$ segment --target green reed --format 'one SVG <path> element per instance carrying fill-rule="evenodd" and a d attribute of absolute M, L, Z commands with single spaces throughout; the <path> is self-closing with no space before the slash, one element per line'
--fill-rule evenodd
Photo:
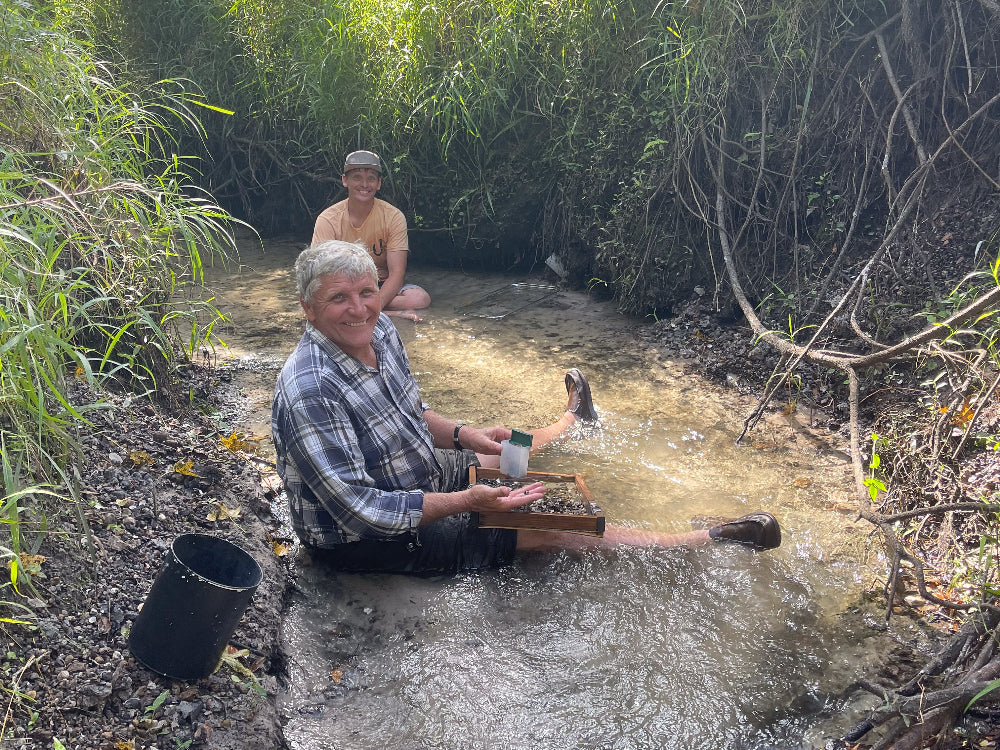
<path fill-rule="evenodd" d="M 210 304 L 174 302 L 186 288 L 198 285 L 207 258 L 223 258 L 235 247 L 228 215 L 194 185 L 189 159 L 178 155 L 174 134 L 188 129 L 201 136 L 193 105 L 200 103 L 179 80 L 125 87 L 124 73 L 98 60 L 65 5 L 48 14 L 15 5 L 0 13 L 0 60 L 4 82 L 0 89 L 0 440 L 3 475 L 3 522 L 10 538 L 12 583 L 16 581 L 26 529 L 42 529 L 41 499 L 55 494 L 80 502 L 73 469 L 81 451 L 77 435 L 91 410 L 101 408 L 101 390 L 111 379 L 142 394 L 155 395 L 173 364 L 190 356 L 210 334 L 219 314 Z"/>

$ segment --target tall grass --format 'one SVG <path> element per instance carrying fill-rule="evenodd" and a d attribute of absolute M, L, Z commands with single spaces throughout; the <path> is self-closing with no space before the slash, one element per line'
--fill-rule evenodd
<path fill-rule="evenodd" d="M 26 531 L 42 525 L 38 499 L 53 491 L 79 503 L 72 470 L 81 450 L 76 437 L 90 410 L 101 408 L 100 393 L 110 380 L 151 395 L 176 361 L 189 355 L 210 332 L 218 313 L 211 305 L 175 304 L 171 299 L 181 288 L 199 282 L 206 256 L 223 258 L 234 247 L 226 213 L 192 185 L 190 164 L 179 154 L 172 134 L 187 128 L 200 133 L 184 83 L 165 80 L 142 90 L 116 82 L 123 75 L 94 57 L 91 46 L 79 34 L 81 20 L 60 4 L 52 13 L 32 12 L 27 5 L 7 5 L 0 13 L 0 220 L 0 447 L 2 451 L 2 522 L 10 537 L 11 583 L 17 579 Z"/>
<path fill-rule="evenodd" d="M 471 238 L 474 244 L 496 237 L 498 227 L 522 214 L 529 194 L 543 194 L 567 161 L 553 142 L 586 149 L 595 124 L 588 120 L 588 105 L 606 106 L 605 86 L 615 87 L 642 62 L 633 55 L 627 25 L 644 22 L 628 2 L 577 0 L 543 3 L 513 0 L 431 2 L 354 0 L 347 2 L 220 3 L 213 0 L 157 3 L 108 1 L 129 23 L 107 42 L 116 48 L 134 50 L 161 75 L 184 75 L 237 114 L 209 137 L 218 170 L 206 175 L 213 190 L 260 217 L 277 192 L 303 197 L 294 214 L 305 234 L 315 214 L 337 193 L 342 155 L 359 146 L 381 152 L 392 168 L 384 188 L 388 196 L 411 212 L 417 230 Z M 278 188 L 283 175 L 289 189 Z"/>

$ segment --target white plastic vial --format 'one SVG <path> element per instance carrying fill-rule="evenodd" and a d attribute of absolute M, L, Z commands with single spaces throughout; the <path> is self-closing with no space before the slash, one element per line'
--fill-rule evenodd
<path fill-rule="evenodd" d="M 502 474 L 512 478 L 524 477 L 527 473 L 528 461 L 532 439 L 531 434 L 517 430 L 512 430 L 512 435 L 510 439 L 501 442 L 502 449 L 499 469 Z"/>

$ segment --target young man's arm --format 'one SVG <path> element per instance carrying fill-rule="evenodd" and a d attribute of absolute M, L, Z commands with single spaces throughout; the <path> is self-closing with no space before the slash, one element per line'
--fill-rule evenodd
<path fill-rule="evenodd" d="M 388 276 L 381 286 L 379 291 L 382 309 L 388 309 L 390 304 L 395 298 L 404 284 L 408 253 L 404 251 L 387 251 L 387 262 Z"/>
<path fill-rule="evenodd" d="M 383 310 L 388 310 L 404 284 L 409 249 L 407 224 L 404 215 L 397 208 L 383 202 L 376 206 L 382 211 L 383 229 L 385 244 L 387 278 L 381 283 L 380 296 Z"/>

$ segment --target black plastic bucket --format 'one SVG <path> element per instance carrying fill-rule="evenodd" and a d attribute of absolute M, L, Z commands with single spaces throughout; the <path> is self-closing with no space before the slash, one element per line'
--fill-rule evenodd
<path fill-rule="evenodd" d="M 255 559 L 241 548 L 223 539 L 209 535 L 185 534 L 176 538 L 132 627 L 129 637 L 129 648 L 139 661 L 157 673 L 178 679 L 193 680 L 208 676 L 215 670 L 226 646 L 263 576 L 262 569 Z"/>

